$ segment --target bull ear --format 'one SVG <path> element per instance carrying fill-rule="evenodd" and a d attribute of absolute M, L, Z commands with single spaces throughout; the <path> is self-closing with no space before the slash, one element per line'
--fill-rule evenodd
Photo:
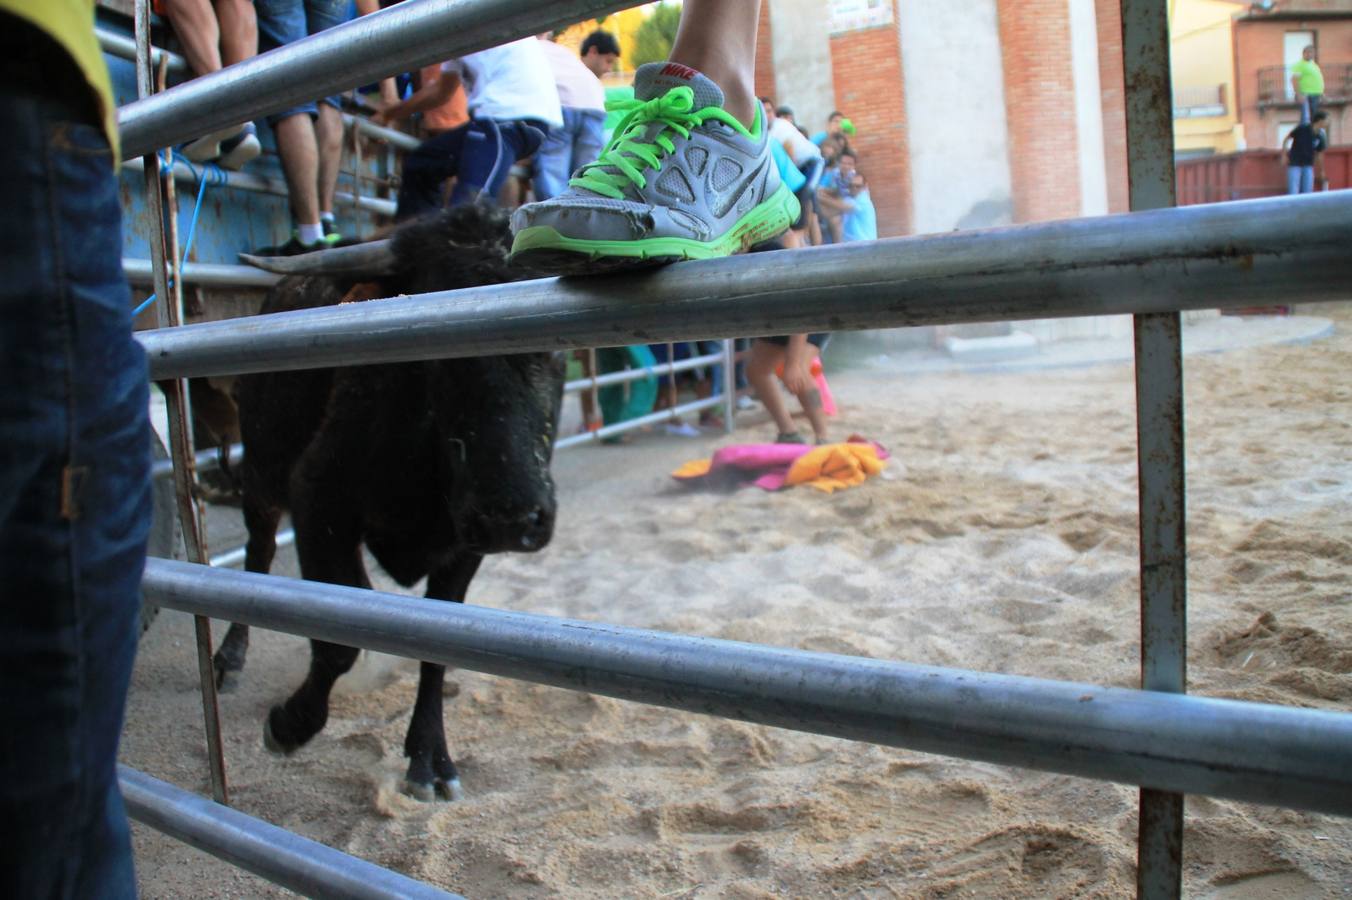
<path fill-rule="evenodd" d="M 241 253 L 240 260 L 269 272 L 286 275 L 344 275 L 360 278 L 374 278 L 391 274 L 395 267 L 395 258 L 389 238 L 355 245 L 314 251 L 293 256 L 260 256 Z"/>

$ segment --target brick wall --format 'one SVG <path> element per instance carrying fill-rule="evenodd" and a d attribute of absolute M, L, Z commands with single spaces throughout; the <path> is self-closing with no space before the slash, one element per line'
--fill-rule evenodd
<path fill-rule="evenodd" d="M 1281 145 L 1279 125 L 1299 121 L 1299 109 L 1292 103 L 1260 107 L 1258 95 L 1259 69 L 1282 65 L 1284 36 L 1287 31 L 1313 31 L 1315 35 L 1319 63 L 1325 75 L 1326 94 L 1346 94 L 1346 87 L 1338 77 L 1346 65 L 1352 64 L 1352 17 L 1341 19 L 1301 19 L 1265 20 L 1257 18 L 1237 21 L 1234 28 L 1236 105 L 1248 150 L 1277 148 Z M 1330 139 L 1333 144 L 1352 143 L 1352 106 L 1337 103 L 1324 107 L 1330 117 Z"/>
<path fill-rule="evenodd" d="M 912 231 L 909 149 L 900 44 L 896 24 L 833 35 L 830 40 L 836 105 L 859 129 L 851 142 L 859 156 L 859 169 L 868 179 L 871 196 L 877 211 L 879 237 L 904 235 Z"/>
<path fill-rule="evenodd" d="M 1099 47 L 1099 67 L 1108 205 L 1109 213 L 1124 212 L 1129 209 L 1129 195 L 1127 173 L 1126 134 L 1124 99 L 1125 93 L 1123 67 L 1121 13 L 1120 0 L 1095 0 L 1096 18 Z"/>
<path fill-rule="evenodd" d="M 770 6 L 770 0 L 762 0 L 758 26 L 754 75 L 756 96 L 777 97 L 773 56 L 773 47 Z"/>
<path fill-rule="evenodd" d="M 1069 13 L 1066 0 L 997 0 L 1001 41 L 1015 222 L 1026 222 L 1078 216 L 1080 212 L 1079 163 L 1071 53 Z"/>

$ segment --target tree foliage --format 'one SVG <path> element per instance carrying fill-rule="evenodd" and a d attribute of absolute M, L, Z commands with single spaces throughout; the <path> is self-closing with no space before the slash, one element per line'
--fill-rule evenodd
<path fill-rule="evenodd" d="M 682 5 L 678 2 L 664 2 L 658 4 L 635 32 L 634 43 L 626 61 L 626 67 L 635 69 L 648 62 L 668 60 L 677 33 Z"/>

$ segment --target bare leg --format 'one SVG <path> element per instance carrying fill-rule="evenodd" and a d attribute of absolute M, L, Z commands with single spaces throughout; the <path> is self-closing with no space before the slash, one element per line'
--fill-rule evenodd
<path fill-rule="evenodd" d="M 198 75 L 208 74 L 222 69 L 222 61 L 219 47 L 221 35 L 216 14 L 208 0 L 166 0 L 164 8 L 184 49 L 184 54 L 192 70 Z"/>
<path fill-rule="evenodd" d="M 746 374 L 758 397 L 772 417 L 780 434 L 792 433 L 795 429 L 793 422 L 776 379 L 775 368 L 786 359 L 786 349 L 770 342 L 757 340 L 752 343 L 751 356 L 747 365 Z"/>
<path fill-rule="evenodd" d="M 227 66 L 249 59 L 257 55 L 258 47 L 258 34 L 256 13 L 252 0 L 215 0 L 215 16 L 219 23 L 220 61 Z"/>
<path fill-rule="evenodd" d="M 318 104 L 319 114 L 315 127 L 318 155 L 318 209 L 322 213 L 333 211 L 335 190 L 341 165 L 344 133 L 341 112 L 327 103 Z"/>
<path fill-rule="evenodd" d="M 755 96 L 754 69 L 757 30 L 761 0 L 685 0 L 678 31 L 670 59 L 697 69 L 719 85 L 725 96 L 725 109 L 749 128 L 753 123 L 758 102 Z"/>
<path fill-rule="evenodd" d="M 302 113 L 288 117 L 277 123 L 274 127 L 288 187 L 292 211 L 297 223 L 304 225 L 319 225 L 318 176 L 319 159 L 314 127 L 308 115 Z"/>

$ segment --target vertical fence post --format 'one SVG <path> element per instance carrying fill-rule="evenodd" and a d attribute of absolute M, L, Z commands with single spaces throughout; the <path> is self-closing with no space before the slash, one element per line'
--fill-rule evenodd
<path fill-rule="evenodd" d="M 1186 588 L 1183 396 L 1180 313 L 1175 312 L 1135 316 L 1140 535 L 1141 649 L 1142 689 L 1183 693 L 1186 689 Z M 1135 211 L 1176 205 L 1167 0 L 1121 0 L 1130 209 Z M 1183 801 L 1182 794 L 1142 789 L 1140 797 L 1137 890 L 1140 898 L 1178 898 L 1182 887 Z"/>
<path fill-rule="evenodd" d="M 143 158 L 151 233 L 148 237 L 151 253 L 157 312 L 160 328 L 180 324 L 182 274 L 177 256 L 176 206 L 169 209 L 170 229 L 166 231 L 164 181 L 173 186 L 173 171 L 161 174 L 158 152 Z M 178 510 L 189 558 L 194 562 L 207 563 L 208 556 L 195 503 L 191 494 L 194 458 L 186 415 L 187 401 L 184 380 L 175 379 L 161 383 L 166 395 L 169 418 L 171 454 L 173 458 Z M 205 616 L 195 616 L 195 626 L 204 720 L 213 797 L 218 803 L 228 803 L 218 706 L 212 663 L 210 624 Z M 143 98 L 152 94 L 149 0 L 136 0 L 134 7 L 138 96 Z M 168 282 L 172 271 L 175 283 L 172 290 Z M 166 233 L 172 237 L 166 249 Z"/>
<path fill-rule="evenodd" d="M 735 429 L 735 420 L 737 392 L 736 377 L 736 362 L 735 339 L 729 338 L 723 340 L 723 350 L 724 358 L 722 364 L 724 371 L 723 379 L 724 401 L 724 429 L 726 434 L 732 434 Z"/>

